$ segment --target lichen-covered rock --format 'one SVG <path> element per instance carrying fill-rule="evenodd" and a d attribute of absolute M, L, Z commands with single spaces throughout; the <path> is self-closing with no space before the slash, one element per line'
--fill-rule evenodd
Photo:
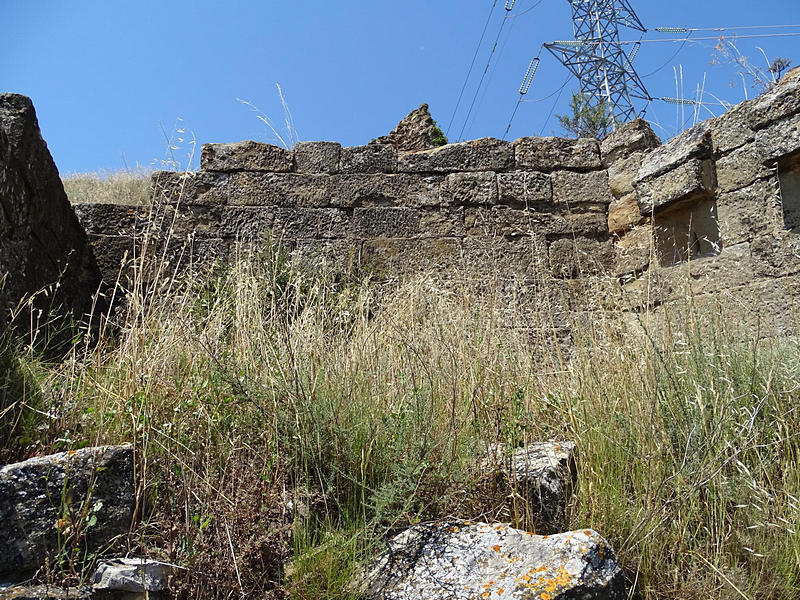
<path fill-rule="evenodd" d="M 645 216 L 678 202 L 713 195 L 716 185 L 714 163 L 710 160 L 691 159 L 683 163 L 676 165 L 673 169 L 654 178 L 638 182 L 635 185 L 641 212 Z"/>
<path fill-rule="evenodd" d="M 647 152 L 661 145 L 661 141 L 646 121 L 642 119 L 636 119 L 623 125 L 611 133 L 601 142 L 600 147 L 603 165 L 609 166 L 617 161 L 622 160 L 634 153 L 641 152 Z"/>
<path fill-rule="evenodd" d="M 774 123 L 756 133 L 756 145 L 762 159 L 766 162 L 771 162 L 800 151 L 800 113 Z M 800 91 L 796 96 L 800 99 Z"/>
<path fill-rule="evenodd" d="M 576 475 L 575 457 L 576 443 L 567 441 L 535 442 L 524 447 L 513 449 L 510 453 L 504 444 L 495 444 L 489 447 L 482 463 L 483 469 L 492 473 L 501 474 L 511 488 L 528 503 L 530 515 L 538 533 L 554 533 L 563 529 L 567 504 L 571 495 Z"/>
<path fill-rule="evenodd" d="M 476 173 L 455 173 L 447 176 L 441 187 L 441 202 L 443 206 L 464 205 L 491 205 L 496 204 L 498 196 L 497 176 L 492 172 L 480 172 Z"/>
<path fill-rule="evenodd" d="M 163 562 L 140 558 L 120 558 L 104 560 L 98 564 L 92 579 L 94 591 L 153 592 L 164 591 L 168 589 L 168 580 L 173 569 L 172 565 Z"/>
<path fill-rule="evenodd" d="M 52 585 L 33 585 L 31 586 L 14 586 L 4 587 L 0 586 L 0 600 L 89 600 L 93 597 L 91 588 L 87 586 L 75 587 L 64 587 Z"/>
<path fill-rule="evenodd" d="M 409 152 L 433 148 L 436 135 L 436 124 L 429 111 L 429 106 L 423 103 L 419 108 L 414 110 L 402 120 L 397 125 L 388 135 L 372 140 L 369 144 L 384 144 L 393 146 L 402 152 Z"/>
<path fill-rule="evenodd" d="M 87 236 L 68 201 L 55 164 L 41 135 L 34 107 L 30 99 L 18 94 L 2 93 L 0 97 L 0 282 L 0 326 L 9 320 L 9 312 L 25 297 L 36 294 L 33 304 L 15 319 L 20 328 L 38 327 L 40 317 L 45 324 L 52 316 L 50 310 L 55 309 L 59 315 L 79 319 L 92 307 L 92 297 L 98 290 L 101 279 Z M 45 289 L 51 290 L 48 294 L 37 293 Z"/>
<path fill-rule="evenodd" d="M 289 172 L 294 169 L 294 160 L 292 152 L 280 147 L 264 143 L 252 141 L 244 141 L 233 143 L 211 144 L 203 144 L 201 152 L 201 167 L 203 171 L 219 171 L 224 172 L 245 171 Z"/>
<path fill-rule="evenodd" d="M 549 172 L 563 169 L 583 171 L 596 170 L 601 168 L 600 152 L 598 140 L 585 138 L 571 139 L 552 137 L 527 137 L 516 140 L 513 144 L 517 169 Z"/>
<path fill-rule="evenodd" d="M 117 536 L 128 532 L 134 512 L 133 455 L 131 446 L 107 446 L 60 453 L 0 467 L 0 579 L 21 580 L 39 568 L 59 550 L 59 545 L 73 545 L 90 553 L 103 549 Z"/>
<path fill-rule="evenodd" d="M 493 138 L 484 138 L 472 141 L 446 145 L 434 149 L 403 154 L 399 156 L 398 167 L 398 172 L 417 173 L 440 173 L 486 171 L 502 172 L 512 169 L 514 164 L 514 155 L 511 143 Z"/>
<path fill-rule="evenodd" d="M 625 597 L 624 579 L 609 543 L 593 530 L 574 531 L 548 536 L 538 536 L 500 524 L 494 525 L 454 521 L 412 527 L 390 541 L 387 548 L 369 566 L 361 585 L 368 600 L 441 600 L 490 598 L 500 600 L 564 600 L 568 599 L 595 600 L 617 600 Z"/>

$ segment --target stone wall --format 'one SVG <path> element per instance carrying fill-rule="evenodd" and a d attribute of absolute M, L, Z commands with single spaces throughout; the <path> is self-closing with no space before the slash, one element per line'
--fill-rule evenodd
<path fill-rule="evenodd" d="M 510 143 L 490 138 L 407 152 L 381 138 L 365 146 L 346 148 L 331 142 L 303 142 L 292 151 L 256 142 L 203 145 L 201 172 L 157 173 L 153 178 L 154 208 L 84 205 L 76 209 L 88 231 L 106 279 L 115 278 L 123 250 L 131 251 L 156 213 L 177 252 L 189 241 L 193 257 L 229 259 L 237 243 L 263 240 L 268 234 L 307 264 L 368 271 L 386 279 L 426 272 L 469 278 L 479 283 L 492 273 L 506 280 L 515 279 L 565 311 L 581 310 L 597 298 L 586 298 L 586 281 L 603 282 L 602 302 L 635 310 L 666 304 L 688 291 L 697 298 L 735 292 L 781 314 L 781 326 L 791 326 L 795 300 L 800 294 L 800 79 L 796 70 L 774 89 L 688 131 L 663 146 L 644 120 L 629 123 L 601 142 L 592 139 L 522 138 Z"/>

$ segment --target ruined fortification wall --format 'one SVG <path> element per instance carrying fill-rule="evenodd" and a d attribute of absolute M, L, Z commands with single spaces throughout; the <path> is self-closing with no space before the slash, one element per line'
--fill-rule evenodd
<path fill-rule="evenodd" d="M 662 146 L 645 121 L 629 123 L 601 142 L 591 139 L 523 138 L 511 143 L 489 138 L 422 150 L 402 151 L 387 137 L 365 146 L 346 148 L 331 142 L 305 142 L 291 151 L 255 142 L 204 145 L 201 172 L 155 174 L 153 181 L 155 203 L 177 249 L 190 239 L 194 256 L 229 258 L 237 242 L 260 241 L 267 234 L 309 265 L 325 263 L 339 269 L 362 269 L 390 279 L 425 271 L 480 280 L 491 274 L 520 281 L 541 298 L 567 311 L 582 310 L 592 301 L 637 310 L 666 304 L 687 292 L 699 299 L 731 295 L 783 329 L 794 325 L 794 302 L 800 295 L 800 80 L 797 70 L 771 91 L 693 128 Z M 84 205 L 77 208 L 107 279 L 117 272 L 123 249 L 132 250 L 149 210 L 114 206 Z M 595 287 L 587 299 L 587 281 Z"/>

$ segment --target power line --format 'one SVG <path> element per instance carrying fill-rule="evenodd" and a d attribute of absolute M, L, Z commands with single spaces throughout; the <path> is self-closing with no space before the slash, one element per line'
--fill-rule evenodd
<path fill-rule="evenodd" d="M 506 22 L 509 20 L 509 13 L 512 9 L 516 0 L 507 0 L 505 6 L 506 14 L 504 17 L 493 45 L 485 67 L 478 84 L 463 125 L 459 134 L 458 139 L 462 139 L 463 134 L 465 130 L 481 88 L 491 63 L 492 58 L 494 55 L 504 27 Z"/>
<path fill-rule="evenodd" d="M 491 20 L 492 15 L 497 4 L 497 0 L 495 0 L 491 8 L 474 54 L 468 71 L 462 87 L 455 107 L 446 131 L 446 135 L 449 134 L 450 129 L 456 115 L 473 69 L 487 30 Z"/>
<path fill-rule="evenodd" d="M 657 27 L 653 30 L 662 33 L 682 33 L 694 31 L 717 31 L 738 30 L 743 29 L 747 30 L 752 29 L 777 29 L 800 28 L 800 24 L 793 24 L 791 25 L 756 25 L 733 27 L 716 27 L 698 28 L 676 27 Z"/>

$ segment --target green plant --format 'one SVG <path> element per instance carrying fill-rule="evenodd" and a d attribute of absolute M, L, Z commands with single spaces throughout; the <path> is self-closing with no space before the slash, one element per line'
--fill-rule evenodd
<path fill-rule="evenodd" d="M 585 137 L 603 139 L 614 128 L 617 122 L 605 98 L 595 101 L 579 92 L 573 94 L 570 103 L 570 114 L 564 115 L 557 115 L 560 125 L 567 134 L 577 137 Z"/>
<path fill-rule="evenodd" d="M 431 141 L 434 147 L 438 147 L 443 146 L 448 144 L 448 140 L 444 133 L 434 120 L 434 126 L 432 130 L 432 139 Z"/>

